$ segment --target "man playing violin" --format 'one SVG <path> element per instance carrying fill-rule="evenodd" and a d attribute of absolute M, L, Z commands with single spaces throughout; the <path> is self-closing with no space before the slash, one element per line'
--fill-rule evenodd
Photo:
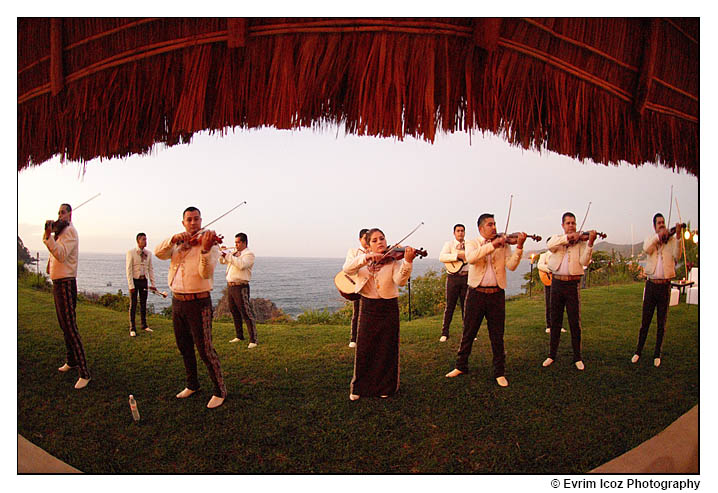
<path fill-rule="evenodd" d="M 671 287 L 670 280 L 675 277 L 675 261 L 679 259 L 682 251 L 682 242 L 679 240 L 683 226 L 679 223 L 675 225 L 675 236 L 666 228 L 665 219 L 661 213 L 656 213 L 653 219 L 655 234 L 649 236 L 644 242 L 643 249 L 647 255 L 645 271 L 647 275 L 642 310 L 642 321 L 639 331 L 638 341 L 635 353 L 631 360 L 632 364 L 638 362 L 642 352 L 653 316 L 654 310 L 657 311 L 657 329 L 656 342 L 654 350 L 654 367 L 660 366 L 661 360 L 661 350 L 667 319 Z"/>
<path fill-rule="evenodd" d="M 218 357 L 212 343 L 212 305 L 210 293 L 213 287 L 213 279 L 214 269 L 220 254 L 217 244 L 222 239 L 212 230 L 200 231 L 202 220 L 200 211 L 195 207 L 188 207 L 183 213 L 182 224 L 186 230 L 166 239 L 155 248 L 155 255 L 162 260 L 171 260 L 168 276 L 168 284 L 173 293 L 172 304 L 172 316 L 176 342 L 185 366 L 187 387 L 175 396 L 180 399 L 189 397 L 200 389 L 197 371 L 197 364 L 194 350 L 195 346 L 207 369 L 214 386 L 214 394 L 206 407 L 215 408 L 222 405 L 227 394 Z"/>
<path fill-rule="evenodd" d="M 447 277 L 445 289 L 445 308 L 443 318 L 440 342 L 445 342 L 449 336 L 449 329 L 453 316 L 457 302 L 460 304 L 463 321 L 464 311 L 464 299 L 466 295 L 469 265 L 465 263 L 466 259 L 465 252 L 465 226 L 462 224 L 456 224 L 453 229 L 454 239 L 445 243 L 439 255 L 439 260 L 445 264 L 447 268 Z M 457 271 L 453 267 L 459 267 Z"/>
<path fill-rule="evenodd" d="M 72 207 L 68 204 L 62 204 L 59 209 L 57 222 L 47 221 L 44 229 L 43 241 L 50 254 L 48 265 L 48 270 L 53 286 L 53 294 L 57 318 L 63 333 L 66 349 L 66 361 L 58 370 L 64 373 L 74 368 L 78 369 L 79 377 L 73 388 L 80 389 L 86 387 L 90 380 L 90 376 L 76 320 L 77 288 L 76 280 L 78 263 L 79 239 L 77 231 L 72 223 Z M 51 236 L 54 228 L 56 236 Z"/>
<path fill-rule="evenodd" d="M 484 317 L 487 319 L 488 332 L 493 355 L 493 375 L 500 387 L 509 386 L 505 374 L 505 361 L 504 340 L 506 269 L 513 271 L 517 268 L 523 253 L 523 246 L 527 236 L 524 232 L 514 235 L 517 248 L 513 252 L 508 238 L 503 235 L 497 235 L 496 225 L 493 214 L 485 213 L 478 217 L 479 238 L 466 242 L 465 256 L 469 266 L 467 295 L 465 302 L 463 332 L 455 369 L 448 373 L 445 377 L 452 378 L 468 372 L 468 361 L 474 341 Z"/>
<path fill-rule="evenodd" d="M 548 259 L 548 266 L 552 275 L 550 301 L 551 309 L 550 351 L 549 356 L 542 364 L 545 368 L 552 364 L 556 358 L 563 321 L 564 306 L 568 316 L 573 352 L 573 360 L 577 369 L 584 370 L 585 366 L 581 354 L 580 291 L 579 282 L 583 273 L 584 266 L 588 265 L 591 260 L 593 245 L 597 234 L 594 229 L 587 233 L 576 232 L 576 216 L 570 212 L 565 212 L 562 217 L 563 235 L 554 235 L 548 240 L 547 245 L 551 253 Z"/>
<path fill-rule="evenodd" d="M 231 253 L 221 250 L 221 256 L 219 262 L 227 265 L 226 275 L 227 285 L 227 297 L 234 324 L 236 337 L 228 342 L 234 343 L 244 340 L 242 322 L 246 320 L 250 341 L 248 349 L 257 347 L 256 318 L 250 300 L 250 284 L 255 257 L 254 253 L 248 249 L 248 238 L 246 234 L 241 232 L 235 235 L 235 252 Z"/>
<path fill-rule="evenodd" d="M 368 247 L 366 239 L 366 233 L 370 230 L 364 228 L 359 231 L 359 242 L 361 246 L 360 248 L 350 248 L 347 253 L 343 269 L 350 265 L 357 256 L 368 252 Z M 360 299 L 355 299 L 353 302 L 353 310 L 351 322 L 351 330 L 349 347 L 353 348 L 356 347 L 357 333 L 360 303 Z"/>
<path fill-rule="evenodd" d="M 126 274 L 130 296 L 129 318 L 130 320 L 130 336 L 135 338 L 136 334 L 135 316 L 139 297 L 141 325 L 143 329 L 148 332 L 154 332 L 149 327 L 146 320 L 146 305 L 148 294 L 148 278 L 150 282 L 150 289 L 156 290 L 154 276 L 154 272 L 151 257 L 151 252 L 146 251 L 147 241 L 146 233 L 137 233 L 136 238 L 137 248 L 130 249 L 126 255 Z"/>

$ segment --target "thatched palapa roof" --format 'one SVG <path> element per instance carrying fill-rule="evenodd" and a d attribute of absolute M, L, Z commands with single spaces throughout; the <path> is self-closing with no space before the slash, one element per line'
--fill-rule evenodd
<path fill-rule="evenodd" d="M 408 134 L 432 142 L 438 132 L 474 131 L 491 132 L 527 149 L 547 149 L 582 160 L 607 164 L 625 161 L 637 165 L 653 162 L 699 175 L 699 19 L 506 18 L 332 19 L 266 18 L 232 19 L 23 18 L 18 20 L 18 171 L 56 156 L 76 162 L 148 152 L 157 142 L 171 145 L 188 141 L 195 132 L 271 126 L 282 129 L 340 124 L 352 133 L 401 139 Z"/>

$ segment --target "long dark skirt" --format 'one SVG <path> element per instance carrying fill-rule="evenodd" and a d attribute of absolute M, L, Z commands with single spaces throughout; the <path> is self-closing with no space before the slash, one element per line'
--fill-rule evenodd
<path fill-rule="evenodd" d="M 391 395 L 397 392 L 399 387 L 399 314 L 398 299 L 370 299 L 362 296 L 360 303 L 357 340 L 354 365 L 354 372 L 350 387 L 350 392 L 364 397 L 387 395 Z"/>

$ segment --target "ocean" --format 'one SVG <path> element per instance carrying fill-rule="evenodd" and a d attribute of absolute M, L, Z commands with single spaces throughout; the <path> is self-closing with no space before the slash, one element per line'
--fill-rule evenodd
<path fill-rule="evenodd" d="M 342 306 L 345 300 L 339 294 L 333 282 L 334 277 L 342 268 L 344 258 L 312 258 L 266 257 L 257 256 L 253 270 L 250 295 L 254 298 L 266 298 L 273 302 L 288 315 L 295 317 L 307 309 L 323 309 L 336 310 Z M 125 275 L 125 254 L 90 253 L 80 252 L 77 279 L 79 291 L 116 294 L 120 289 L 125 296 L 129 292 Z M 530 268 L 528 260 L 523 259 L 515 272 L 507 271 L 507 287 L 506 294 L 510 296 L 520 293 L 524 275 Z M 156 287 L 160 290 L 170 293 L 167 283 L 167 275 L 170 262 L 153 258 Z M 412 277 L 421 275 L 432 269 L 440 273 L 444 266 L 436 258 L 415 259 Z M 214 276 L 213 301 L 216 305 L 226 284 L 224 265 L 217 264 Z M 157 313 L 171 304 L 171 295 L 166 299 L 150 293 L 147 304 L 152 304 Z M 40 268 L 42 272 L 47 261 L 47 252 L 40 252 Z"/>

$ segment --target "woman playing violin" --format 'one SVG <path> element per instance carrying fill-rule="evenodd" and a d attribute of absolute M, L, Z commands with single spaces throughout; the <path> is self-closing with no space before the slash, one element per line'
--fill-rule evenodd
<path fill-rule="evenodd" d="M 353 376 L 350 386 L 350 400 L 356 400 L 361 396 L 365 397 L 376 396 L 387 397 L 397 392 L 399 387 L 399 321 L 398 288 L 406 284 L 411 274 L 416 251 L 408 246 L 403 249 L 403 260 L 399 259 L 402 254 L 392 255 L 388 250 L 384 233 L 377 228 L 372 228 L 367 234 L 369 249 L 368 253 L 359 255 L 343 270 L 348 274 L 358 276 L 360 280 L 355 291 L 360 294 L 360 311 Z"/>

